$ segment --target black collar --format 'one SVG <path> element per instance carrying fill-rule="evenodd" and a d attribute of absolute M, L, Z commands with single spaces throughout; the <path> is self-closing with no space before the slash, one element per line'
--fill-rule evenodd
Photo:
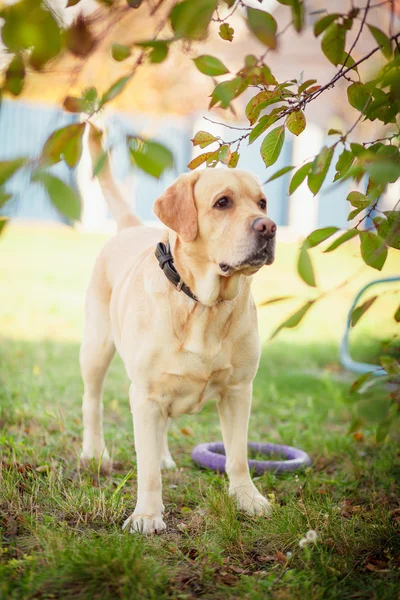
<path fill-rule="evenodd" d="M 158 261 L 160 267 L 169 281 L 175 286 L 178 291 L 182 291 L 189 297 L 195 301 L 198 301 L 197 297 L 192 293 L 189 287 L 184 283 L 174 265 L 174 260 L 170 248 L 169 240 L 166 245 L 161 242 L 156 245 L 155 255 Z"/>

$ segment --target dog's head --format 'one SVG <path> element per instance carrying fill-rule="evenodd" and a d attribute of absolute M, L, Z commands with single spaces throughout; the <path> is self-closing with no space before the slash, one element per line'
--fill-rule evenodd
<path fill-rule="evenodd" d="M 259 182 L 255 176 L 243 170 L 208 169 L 203 171 L 181 175 L 154 204 L 154 212 L 164 224 L 174 231 L 185 245 L 190 244 L 198 256 L 202 256 L 217 266 L 221 275 L 229 276 L 237 271 L 246 275 L 255 273 L 261 266 L 270 264 L 274 261 L 276 224 L 267 216 L 267 200 Z"/>

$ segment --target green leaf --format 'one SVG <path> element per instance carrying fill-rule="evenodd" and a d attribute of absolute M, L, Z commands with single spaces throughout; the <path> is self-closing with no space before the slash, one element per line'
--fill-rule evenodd
<path fill-rule="evenodd" d="M 354 381 L 350 389 L 351 392 L 353 393 L 358 391 L 362 388 L 364 384 L 371 380 L 374 376 L 373 371 L 369 371 L 371 372 L 365 373 L 363 374 Z"/>
<path fill-rule="evenodd" d="M 389 419 L 379 424 L 376 429 L 376 442 L 379 443 L 383 443 L 386 439 L 388 435 L 392 425 L 392 421 L 393 420 Z"/>
<path fill-rule="evenodd" d="M 0 208 L 13 196 L 3 190 L 0 190 Z"/>
<path fill-rule="evenodd" d="M 108 102 L 112 100 L 121 93 L 129 81 L 132 76 L 126 76 L 117 80 L 103 95 L 100 100 L 99 105 L 101 107 Z"/>
<path fill-rule="evenodd" d="M 371 201 L 367 196 L 360 192 L 357 191 L 353 191 L 348 194 L 347 199 L 353 207 L 364 209 L 368 207 L 370 205 Z"/>
<path fill-rule="evenodd" d="M 196 66 L 200 72 L 206 75 L 213 76 L 217 76 L 225 74 L 229 72 L 227 68 L 219 59 L 214 57 L 210 55 L 201 55 L 193 60 Z"/>
<path fill-rule="evenodd" d="M 22 51 L 29 50 L 26 56 L 31 67 L 40 70 L 45 63 L 59 54 L 61 47 L 61 41 L 60 28 L 52 12 L 44 2 L 29 0 L 21 0 L 10 5 L 6 6 L 2 3 L 1 16 L 4 20 L 1 33 L 2 41 L 10 53 L 18 53 Z"/>
<path fill-rule="evenodd" d="M 298 89 L 298 93 L 300 94 L 305 91 L 308 87 L 317 82 L 317 80 L 315 79 L 310 79 L 308 80 L 307 80 L 300 85 Z"/>
<path fill-rule="evenodd" d="M 386 260 L 388 251 L 384 240 L 375 233 L 367 231 L 360 232 L 361 250 L 361 254 L 363 259 L 366 264 L 378 270 L 381 270 Z"/>
<path fill-rule="evenodd" d="M 252 130 L 250 133 L 249 138 L 249 145 L 253 143 L 260 135 L 266 131 L 270 125 L 271 124 L 271 120 L 269 115 L 266 115 L 262 117 L 261 118 L 257 124 Z"/>
<path fill-rule="evenodd" d="M 237 151 L 234 151 L 231 155 L 230 159 L 228 163 L 228 167 L 230 168 L 234 168 L 237 166 L 239 159 L 239 155 Z"/>
<path fill-rule="evenodd" d="M 340 229 L 338 227 L 330 226 L 332 227 L 327 227 L 316 230 L 309 234 L 305 241 L 305 245 L 309 248 L 315 247 L 330 237 Z"/>
<path fill-rule="evenodd" d="M 362 207 L 359 207 L 353 210 L 348 214 L 347 221 L 351 221 L 352 220 L 357 216 L 364 210 Z"/>
<path fill-rule="evenodd" d="M 396 311 L 394 315 L 394 318 L 396 322 L 400 322 L 400 304 Z"/>
<path fill-rule="evenodd" d="M 260 151 L 262 156 L 263 160 L 267 167 L 270 166 L 276 162 L 279 156 L 282 149 L 285 137 L 285 126 L 281 126 L 272 130 L 264 139 L 262 143 Z"/>
<path fill-rule="evenodd" d="M 342 136 L 343 134 L 343 132 L 337 129 L 329 129 L 328 132 L 328 136 L 333 135 L 338 135 Z"/>
<path fill-rule="evenodd" d="M 330 252 L 334 250 L 341 245 L 356 236 L 359 235 L 359 231 L 356 229 L 350 229 L 337 238 L 335 240 L 328 248 L 324 250 L 324 253 Z"/>
<path fill-rule="evenodd" d="M 353 311 L 351 317 L 351 327 L 354 327 L 367 310 L 370 308 L 377 298 L 377 296 L 373 296 L 367 300 L 361 305 L 356 307 Z"/>
<path fill-rule="evenodd" d="M 269 126 L 273 124 L 279 117 L 279 115 L 283 108 L 274 108 L 270 114 L 262 116 L 257 124 L 250 133 L 249 138 L 249 145 L 253 143 L 262 133 L 267 130 Z"/>
<path fill-rule="evenodd" d="M 299 253 L 297 269 L 300 276 L 306 284 L 312 287 L 316 287 L 316 283 L 315 278 L 313 266 L 307 249 L 307 245 L 303 244 L 301 248 Z"/>
<path fill-rule="evenodd" d="M 376 423 L 382 421 L 386 420 L 391 405 L 391 401 L 388 398 L 378 397 L 375 394 L 370 397 L 366 398 L 359 401 L 357 405 L 357 412 L 358 416 L 368 422 Z"/>
<path fill-rule="evenodd" d="M 274 18 L 270 13 L 252 8 L 247 7 L 247 21 L 249 28 L 258 40 L 271 49 L 275 49 L 277 44 L 276 36 L 277 26 L 276 20 Z"/>
<path fill-rule="evenodd" d="M 9 220 L 8 217 L 2 216 L 0 216 L 0 233 L 1 235 L 4 230 L 5 226 L 7 225 Z"/>
<path fill-rule="evenodd" d="M 360 144 L 356 143 L 351 143 L 350 145 L 352 153 L 353 151 L 354 156 L 358 157 L 367 152 L 366 148 Z"/>
<path fill-rule="evenodd" d="M 346 30 L 343 25 L 333 23 L 326 29 L 321 42 L 321 49 L 330 62 L 337 66 L 341 61 L 344 53 L 346 34 Z"/>
<path fill-rule="evenodd" d="M 82 99 L 85 104 L 84 112 L 92 113 L 98 109 L 98 94 L 96 88 L 92 87 L 88 87 L 83 93 Z"/>
<path fill-rule="evenodd" d="M 107 154 L 108 153 L 103 150 L 99 155 L 93 165 L 93 177 L 97 177 L 102 170 L 105 166 L 107 162 Z"/>
<path fill-rule="evenodd" d="M 341 62 L 338 64 L 342 64 L 345 69 L 350 68 L 354 69 L 358 74 L 358 69 L 356 63 L 356 62 L 351 56 L 351 55 L 346 52 L 344 52 Z"/>
<path fill-rule="evenodd" d="M 387 218 L 388 224 L 388 229 L 385 238 L 387 245 L 395 249 L 400 249 L 400 211 L 385 211 L 384 213 Z"/>
<path fill-rule="evenodd" d="M 215 105 L 219 102 L 222 108 L 227 108 L 232 100 L 240 94 L 243 82 L 241 77 L 237 77 L 232 80 L 222 82 L 217 85 L 213 91 L 211 95 L 212 99 L 210 103 L 210 108 Z"/>
<path fill-rule="evenodd" d="M 276 79 L 273 75 L 270 68 L 266 65 L 262 65 L 261 76 L 261 82 L 268 86 L 269 85 L 278 85 L 278 83 Z"/>
<path fill-rule="evenodd" d="M 372 97 L 370 92 L 365 85 L 360 82 L 354 82 L 347 88 L 347 92 L 348 100 L 351 106 L 355 108 L 361 112 L 365 111 Z"/>
<path fill-rule="evenodd" d="M 224 164 L 228 164 L 230 160 L 231 156 L 230 149 L 229 145 L 224 145 L 220 147 L 220 148 L 218 156 L 218 160 Z"/>
<path fill-rule="evenodd" d="M 379 236 L 383 238 L 388 246 L 392 247 L 396 249 L 400 249 L 400 213 L 397 211 L 385 211 L 386 218 L 379 216 L 375 216 L 373 219 L 374 224 L 378 232 Z"/>
<path fill-rule="evenodd" d="M 325 179 L 329 169 L 332 159 L 334 151 L 334 147 L 329 148 L 325 146 L 320 153 L 316 156 L 312 164 L 311 171 L 308 175 L 308 186 L 311 192 L 315 195 L 318 193 Z"/>
<path fill-rule="evenodd" d="M 164 61 L 168 55 L 169 49 L 169 42 L 162 40 L 150 40 L 148 41 L 140 42 L 136 43 L 137 46 L 147 48 L 151 48 L 152 50 L 149 56 L 152 63 L 160 63 Z"/>
<path fill-rule="evenodd" d="M 364 424 L 364 422 L 362 419 L 355 417 L 354 417 L 351 422 L 349 428 L 347 432 L 348 435 L 353 433 L 360 429 Z"/>
<path fill-rule="evenodd" d="M 113 43 L 112 48 L 112 57 L 118 62 L 124 61 L 126 59 L 130 56 L 131 52 L 130 47 L 122 44 L 117 43 Z"/>
<path fill-rule="evenodd" d="M 297 136 L 305 130 L 306 124 L 306 119 L 304 114 L 301 110 L 297 110 L 289 115 L 286 121 L 286 125 L 290 132 Z"/>
<path fill-rule="evenodd" d="M 247 117 L 252 125 L 256 122 L 262 109 L 266 108 L 268 106 L 281 100 L 282 96 L 281 92 L 271 91 L 264 91 L 260 92 L 250 99 L 246 106 L 245 112 Z"/>
<path fill-rule="evenodd" d="M 361 162 L 364 169 L 370 176 L 374 183 L 380 184 L 395 183 L 400 176 L 400 164 L 396 161 L 381 159 L 378 155 L 374 158 L 368 157 L 365 162 Z"/>
<path fill-rule="evenodd" d="M 337 172 L 335 176 L 334 181 L 342 177 L 350 168 L 355 158 L 352 152 L 345 149 L 339 157 L 335 167 Z"/>
<path fill-rule="evenodd" d="M 217 0 L 184 0 L 173 7 L 170 13 L 170 22 L 176 38 L 186 38 L 190 40 L 201 39 L 206 35 L 211 18 L 217 6 Z"/>
<path fill-rule="evenodd" d="M 26 159 L 24 158 L 15 159 L 6 161 L 0 161 L 0 185 L 2 185 L 19 169 L 26 163 Z"/>
<path fill-rule="evenodd" d="M 301 0 L 291 0 L 292 19 L 294 28 L 299 34 L 302 30 L 304 25 L 305 17 L 305 13 L 304 2 Z"/>
<path fill-rule="evenodd" d="M 292 178 L 289 187 L 289 195 L 293 194 L 296 190 L 306 178 L 310 171 L 312 166 L 312 162 L 308 162 L 298 169 Z"/>
<path fill-rule="evenodd" d="M 154 42 L 153 49 L 150 55 L 150 61 L 153 63 L 158 64 L 162 62 L 167 58 L 169 50 L 169 44 L 160 40 Z"/>
<path fill-rule="evenodd" d="M 302 320 L 315 301 L 311 300 L 305 303 L 300 309 L 290 316 L 287 320 L 280 324 L 278 328 L 275 330 L 270 339 L 274 338 L 283 328 L 293 328 L 297 326 Z"/>
<path fill-rule="evenodd" d="M 8 66 L 5 73 L 5 78 L 4 89 L 8 91 L 15 96 L 20 95 L 24 86 L 25 78 L 25 68 L 23 59 L 20 54 L 16 54 Z"/>
<path fill-rule="evenodd" d="M 315 23 L 314 28 L 314 33 L 315 37 L 317 37 L 330 25 L 342 15 L 339 13 L 333 13 L 325 16 L 320 19 Z"/>
<path fill-rule="evenodd" d="M 57 130 L 48 138 L 43 147 L 41 157 L 41 162 L 47 165 L 55 164 L 63 158 L 70 167 L 74 167 L 79 160 L 82 152 L 82 138 L 85 128 L 85 123 L 76 123 L 64 127 Z"/>
<path fill-rule="evenodd" d="M 151 141 L 141 141 L 139 145 L 130 148 L 130 154 L 133 163 L 142 170 L 154 177 L 159 178 L 166 169 L 172 168 L 173 164 L 173 155 L 171 151 L 163 145 L 157 142 Z"/>
<path fill-rule="evenodd" d="M 233 41 L 234 33 L 234 28 L 230 27 L 228 23 L 222 23 L 220 26 L 219 32 L 219 36 L 223 39 L 227 41 L 231 42 Z"/>
<path fill-rule="evenodd" d="M 191 139 L 193 146 L 195 146 L 199 145 L 202 149 L 206 147 L 212 143 L 218 140 L 218 138 L 209 133 L 205 131 L 201 130 L 196 133 L 193 139 Z"/>
<path fill-rule="evenodd" d="M 258 307 L 260 307 L 279 302 L 291 299 L 294 297 L 290 296 L 283 296 L 281 297 L 276 297 L 265 300 L 258 303 L 257 304 Z"/>
<path fill-rule="evenodd" d="M 387 355 L 381 355 L 380 357 L 380 361 L 381 365 L 386 371 L 389 375 L 391 375 L 396 376 L 400 374 L 400 366 L 398 362 L 393 356 Z"/>
<path fill-rule="evenodd" d="M 374 26 L 367 24 L 370 31 L 377 43 L 379 45 L 384 56 L 389 60 L 392 58 L 392 44 L 390 38 L 383 32 L 378 28 Z"/>
<path fill-rule="evenodd" d="M 265 183 L 268 183 L 284 175 L 289 172 L 295 168 L 294 166 L 288 166 L 284 167 L 279 170 L 266 181 Z"/>
<path fill-rule="evenodd" d="M 41 182 L 44 186 L 54 206 L 67 218 L 73 220 L 77 220 L 80 218 L 81 210 L 81 204 L 80 199 L 76 192 L 64 182 L 58 178 L 46 172 L 40 171 L 32 176 L 33 181 Z"/>

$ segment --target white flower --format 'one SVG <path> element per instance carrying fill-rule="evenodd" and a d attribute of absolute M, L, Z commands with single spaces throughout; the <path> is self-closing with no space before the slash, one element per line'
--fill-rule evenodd
<path fill-rule="evenodd" d="M 309 542 L 308 542 L 307 538 L 302 538 L 299 542 L 299 544 L 300 548 L 304 548 Z"/>
<path fill-rule="evenodd" d="M 293 558 L 291 557 L 293 556 L 292 552 L 287 552 L 286 555 L 287 559 Z"/>
<path fill-rule="evenodd" d="M 314 530 L 309 530 L 306 534 L 306 538 L 308 542 L 315 542 L 317 539 L 318 535 L 316 531 Z"/>

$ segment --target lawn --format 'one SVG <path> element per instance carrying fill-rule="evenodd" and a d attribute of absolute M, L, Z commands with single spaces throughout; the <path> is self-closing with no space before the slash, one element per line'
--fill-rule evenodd
<path fill-rule="evenodd" d="M 348 385 L 355 376 L 344 371 L 338 362 L 338 345 L 351 299 L 364 283 L 381 275 L 366 268 L 352 276 L 359 268 L 357 245 L 350 242 L 336 253 L 324 256 L 317 247 L 312 253 L 322 290 L 329 290 L 348 277 L 352 283 L 326 296 L 296 330 L 285 330 L 271 342 L 269 337 L 280 321 L 317 293 L 301 283 L 295 273 L 296 245 L 279 243 L 276 263 L 258 274 L 253 285 L 257 302 L 279 296 L 294 297 L 284 302 L 267 305 L 258 310 L 264 353 L 255 383 L 250 439 L 292 444 L 309 452 L 314 465 L 299 474 L 267 474 L 257 478 L 258 488 L 274 502 L 272 518 L 248 517 L 238 513 L 228 497 L 226 477 L 195 467 L 189 455 L 197 443 L 221 439 L 215 406 L 211 402 L 198 416 L 182 418 L 171 426 L 170 447 L 178 468 L 163 475 L 167 533 L 148 538 L 121 532 L 121 524 L 134 508 L 136 469 L 131 418 L 127 398 L 128 384 L 120 358 L 113 360 L 105 388 L 105 435 L 116 466 L 111 476 L 79 471 L 76 464 L 80 449 L 82 384 L 78 364 L 85 287 L 96 255 L 106 237 L 79 233 L 63 227 L 9 226 L 0 240 L 1 271 L 0 280 L 0 441 L 1 453 L 0 486 L 0 599 L 139 599 L 187 598 L 226 599 L 393 599 L 398 597 L 400 582 L 399 436 L 396 430 L 384 445 L 376 443 L 372 429 L 347 434 L 354 408 Z M 396 333 L 392 316 L 400 298 L 388 292 L 370 309 L 353 332 L 352 349 L 356 357 L 376 362 L 380 343 Z M 400 262 L 393 250 L 382 274 L 400 273 Z M 317 532 L 317 541 L 303 547 L 298 544 L 309 529 Z"/>

